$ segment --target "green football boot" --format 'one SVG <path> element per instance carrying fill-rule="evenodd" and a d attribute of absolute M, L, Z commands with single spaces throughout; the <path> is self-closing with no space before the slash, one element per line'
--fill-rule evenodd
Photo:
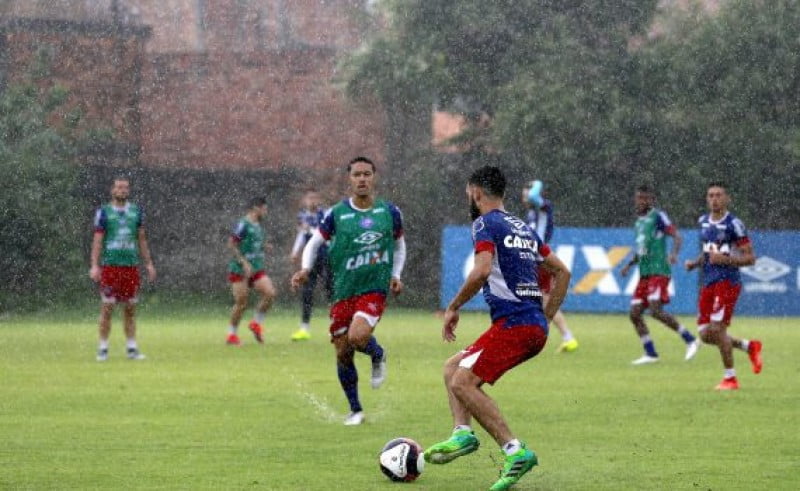
<path fill-rule="evenodd" d="M 459 430 L 454 432 L 448 440 L 435 444 L 428 448 L 424 453 L 424 457 L 426 462 L 434 464 L 446 464 L 459 457 L 473 452 L 477 450 L 480 444 L 473 431 L 465 430 Z"/>
<path fill-rule="evenodd" d="M 523 443 L 522 448 L 513 455 L 507 456 L 501 449 L 501 452 L 505 458 L 505 462 L 499 478 L 491 487 L 489 491 L 505 491 L 518 482 L 520 478 L 538 464 L 538 460 L 534 452 L 527 449 Z"/>

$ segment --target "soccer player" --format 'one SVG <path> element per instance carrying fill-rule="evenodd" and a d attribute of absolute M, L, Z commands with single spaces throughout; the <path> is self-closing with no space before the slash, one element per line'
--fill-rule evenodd
<path fill-rule="evenodd" d="M 150 253 L 145 233 L 142 208 L 128 201 L 130 190 L 130 181 L 124 177 L 114 178 L 111 190 L 111 201 L 96 210 L 94 222 L 94 233 L 90 256 L 91 265 L 89 275 L 92 280 L 100 284 L 101 306 L 99 322 L 99 344 L 96 357 L 97 361 L 103 362 L 108 359 L 109 336 L 111 328 L 111 317 L 116 303 L 124 304 L 123 310 L 124 328 L 126 339 L 127 357 L 132 360 L 143 360 L 146 356 L 139 351 L 136 340 L 135 311 L 140 283 L 139 268 L 140 260 L 143 261 L 150 281 L 156 281 L 156 271 Z"/>
<path fill-rule="evenodd" d="M 535 179 L 523 187 L 522 200 L 528 210 L 526 218 L 527 223 L 545 243 L 550 244 L 554 229 L 553 213 L 554 209 L 553 204 L 550 200 L 543 197 L 543 182 Z M 558 352 L 567 353 L 577 350 L 579 345 L 577 340 L 568 327 L 566 319 L 562 311 L 558 310 L 553 319 L 553 323 L 559 331 L 562 339 L 561 343 L 557 349 Z M 539 286 L 543 294 L 543 300 L 546 305 L 548 301 L 552 285 L 552 277 L 546 269 L 541 269 L 539 273 Z"/>
<path fill-rule="evenodd" d="M 504 464 L 499 478 L 490 490 L 507 490 L 538 463 L 537 456 L 511 432 L 497 405 L 483 390 L 484 383 L 494 384 L 505 372 L 535 356 L 544 348 L 548 333 L 548 323 L 556 314 L 566 294 L 570 277 L 568 269 L 524 221 L 505 212 L 503 202 L 506 180 L 499 168 L 486 166 L 477 170 L 470 176 L 466 190 L 470 204 L 475 255 L 474 266 L 462 286 L 445 311 L 442 335 L 446 342 L 454 341 L 459 318 L 459 309 L 481 289 L 490 308 L 491 326 L 471 345 L 446 361 L 444 368 L 444 379 L 454 426 L 452 436 L 447 440 L 433 445 L 424 452 L 426 461 L 435 464 L 444 464 L 478 449 L 479 443 L 471 427 L 472 417 L 491 435 L 501 448 Z M 543 306 L 538 279 L 541 265 L 553 274 L 555 282 L 548 302 Z"/>
<path fill-rule="evenodd" d="M 234 300 L 231 312 L 227 344 L 237 346 L 242 343 L 238 335 L 238 326 L 248 302 L 249 288 L 254 289 L 260 296 L 253 318 L 248 326 L 258 343 L 263 343 L 263 322 L 275 296 L 275 289 L 271 280 L 265 271 L 265 248 L 264 233 L 260 223 L 267 213 L 266 198 L 257 196 L 250 201 L 246 214 L 237 222 L 233 231 L 227 242 L 227 246 L 233 256 L 229 263 L 228 279 Z"/>
<path fill-rule="evenodd" d="M 634 265 L 638 265 L 640 277 L 631 300 L 630 318 L 641 341 L 644 349 L 644 355 L 632 362 L 633 366 L 658 362 L 659 357 L 642 314 L 648 307 L 653 317 L 680 335 L 686 344 L 685 361 L 694 357 L 700 344 L 693 335 L 670 314 L 665 311 L 662 306 L 670 302 L 668 291 L 671 273 L 671 265 L 676 263 L 682 242 L 682 237 L 665 212 L 655 207 L 655 192 L 650 186 L 641 185 L 636 188 L 634 197 L 635 209 L 638 217 L 635 223 L 636 241 L 636 250 L 632 258 L 620 271 L 624 278 Z M 668 256 L 666 242 L 668 236 L 672 238 L 672 247 Z"/>
<path fill-rule="evenodd" d="M 345 419 L 344 425 L 358 425 L 364 422 L 364 413 L 358 395 L 358 376 L 354 360 L 354 351 L 369 355 L 372 363 L 371 385 L 373 389 L 379 388 L 385 380 L 387 372 L 385 350 L 374 337 L 374 330 L 384 310 L 387 293 L 399 294 L 403 288 L 401 277 L 406 255 L 406 249 L 401 212 L 395 205 L 375 197 L 374 191 L 376 171 L 375 164 L 368 158 L 356 157 L 347 164 L 351 196 L 333 206 L 326 214 L 318 230 L 314 232 L 303 252 L 301 269 L 294 274 L 291 280 L 292 287 L 296 289 L 307 281 L 319 250 L 324 242 L 330 241 L 328 254 L 334 280 L 330 332 L 332 342 L 336 352 L 338 377 L 352 413 Z"/>
<path fill-rule="evenodd" d="M 301 323 L 299 329 L 292 334 L 291 339 L 295 341 L 310 340 L 310 319 L 312 315 L 314 290 L 317 280 L 321 278 L 329 300 L 332 292 L 332 277 L 328 266 L 327 247 L 324 243 L 318 251 L 317 257 L 310 271 L 308 281 L 302 286 L 301 311 Z M 300 263 L 302 251 L 304 247 L 318 228 L 324 216 L 324 210 L 320 196 L 316 190 L 310 189 L 303 195 L 302 207 L 297 216 L 297 235 L 290 256 L 292 263 L 298 266 Z"/>
<path fill-rule="evenodd" d="M 685 266 L 688 271 L 701 267 L 703 284 L 698 298 L 698 332 L 704 343 L 718 345 L 724 368 L 724 379 L 716 386 L 716 390 L 735 390 L 739 388 L 734 367 L 733 347 L 748 353 L 753 372 L 757 374 L 762 370 L 761 341 L 734 338 L 727 332 L 741 288 L 739 267 L 755 264 L 755 254 L 743 222 L 728 211 L 730 200 L 726 186 L 719 182 L 712 182 L 707 189 L 706 199 L 709 212 L 698 219 L 702 252 L 697 259 L 685 261 Z"/>

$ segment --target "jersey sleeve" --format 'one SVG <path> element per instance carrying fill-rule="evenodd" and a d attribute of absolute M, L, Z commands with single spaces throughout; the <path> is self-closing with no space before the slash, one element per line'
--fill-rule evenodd
<path fill-rule="evenodd" d="M 247 232 L 247 228 L 244 220 L 240 220 L 235 226 L 232 232 L 231 237 L 234 242 L 238 243 L 242 241 L 246 236 Z"/>
<path fill-rule="evenodd" d="M 749 244 L 750 240 L 747 234 L 746 228 L 743 222 L 738 218 L 734 218 L 731 223 L 732 227 L 732 233 L 733 243 L 737 246 L 741 246 Z"/>
<path fill-rule="evenodd" d="M 669 218 L 667 214 L 663 211 L 659 210 L 656 216 L 656 229 L 668 235 L 674 235 L 676 230 L 674 225 Z"/>
<path fill-rule="evenodd" d="M 393 204 L 389 204 L 389 209 L 392 217 L 393 227 L 393 236 L 396 241 L 398 239 L 404 235 L 403 222 L 403 217 L 402 213 L 398 207 Z"/>
<path fill-rule="evenodd" d="M 474 245 L 474 253 L 478 253 L 487 251 L 493 254 L 495 253 L 495 241 L 488 225 L 484 217 L 480 217 L 474 221 L 472 225 L 472 233 Z"/>
<path fill-rule="evenodd" d="M 319 226 L 319 231 L 323 238 L 328 242 L 335 234 L 335 222 L 333 214 L 333 208 L 326 210 L 325 214 Z"/>
<path fill-rule="evenodd" d="M 102 207 L 96 210 L 93 225 L 95 233 L 104 233 L 106 229 L 107 223 L 107 217 L 105 212 Z"/>

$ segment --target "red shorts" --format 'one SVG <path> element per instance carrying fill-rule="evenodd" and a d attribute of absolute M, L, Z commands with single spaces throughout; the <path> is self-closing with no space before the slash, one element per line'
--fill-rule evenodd
<path fill-rule="evenodd" d="M 248 282 L 248 286 L 252 287 L 255 282 L 261 278 L 266 276 L 265 270 L 259 270 L 250 276 Z M 229 283 L 236 283 L 241 282 L 245 280 L 244 276 L 236 273 L 230 272 L 228 275 L 228 279 Z"/>
<path fill-rule="evenodd" d="M 728 280 L 723 280 L 708 285 L 701 288 L 699 296 L 698 307 L 699 312 L 697 321 L 699 326 L 710 324 L 712 322 L 719 322 L 726 326 L 730 323 L 737 300 L 741 290 L 741 284 L 734 285 Z"/>
<path fill-rule="evenodd" d="M 102 266 L 101 270 L 100 289 L 102 301 L 106 303 L 122 302 L 125 303 L 134 303 L 138 300 L 137 295 L 140 284 L 140 278 L 138 266 Z"/>
<path fill-rule="evenodd" d="M 486 383 L 493 384 L 507 371 L 516 366 L 537 355 L 544 347 L 547 340 L 547 334 L 542 327 L 535 325 L 519 325 L 508 328 L 504 327 L 506 319 L 499 319 L 471 345 L 462 352 L 464 356 L 458 366 L 469 369 Z"/>
<path fill-rule="evenodd" d="M 669 303 L 670 299 L 668 289 L 671 277 L 663 275 L 655 275 L 651 276 L 641 277 L 638 282 L 631 301 L 631 305 L 643 305 L 645 308 L 648 307 L 650 302 L 657 301 L 663 304 Z"/>
<path fill-rule="evenodd" d="M 541 266 L 538 270 L 538 279 L 539 287 L 542 293 L 546 294 L 550 293 L 552 289 L 553 277 L 552 273 L 551 273 Z"/>
<path fill-rule="evenodd" d="M 364 315 L 372 327 L 375 327 L 385 308 L 386 296 L 384 293 L 373 292 L 361 295 L 357 295 L 337 302 L 333 304 L 330 310 L 330 318 L 331 322 L 329 330 L 332 338 L 342 335 L 346 333 L 356 313 L 360 313 Z"/>

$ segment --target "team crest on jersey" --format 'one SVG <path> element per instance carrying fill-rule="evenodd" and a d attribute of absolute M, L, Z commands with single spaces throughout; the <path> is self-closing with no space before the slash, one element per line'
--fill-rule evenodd
<path fill-rule="evenodd" d="M 359 224 L 362 228 L 371 228 L 374 223 L 374 221 L 372 218 L 364 216 L 360 221 Z"/>
<path fill-rule="evenodd" d="M 363 233 L 353 241 L 360 244 L 369 245 L 375 243 L 383 237 L 383 233 L 372 231 L 368 231 Z"/>

